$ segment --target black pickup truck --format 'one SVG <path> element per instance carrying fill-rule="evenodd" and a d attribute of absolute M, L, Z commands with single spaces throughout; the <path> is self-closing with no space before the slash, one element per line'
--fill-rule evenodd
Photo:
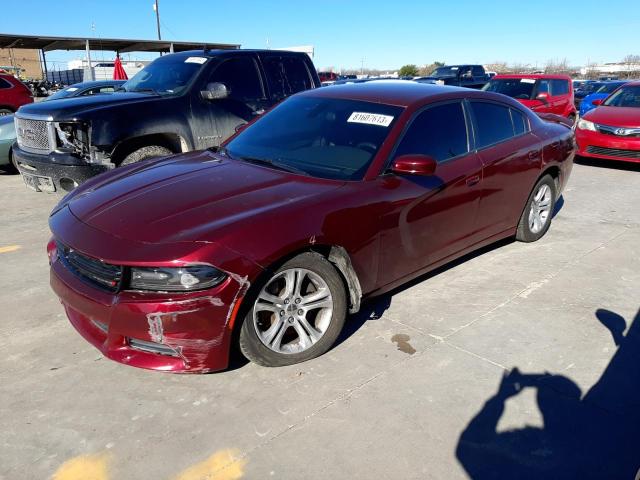
<path fill-rule="evenodd" d="M 429 76 L 421 77 L 413 80 L 424 83 L 431 83 L 480 89 L 490 80 L 490 76 L 486 73 L 483 65 L 453 65 L 449 66 L 444 66 L 436 68 Z"/>
<path fill-rule="evenodd" d="M 20 109 L 15 116 L 17 143 L 13 148 L 13 154 L 27 186 L 37 191 L 70 191 L 90 177 L 109 169 L 139 161 L 146 158 L 218 146 L 241 126 L 285 98 L 300 91 L 321 86 L 312 61 L 305 53 L 270 50 L 198 50 L 165 55 L 155 60 L 122 86 L 122 90 L 112 94 L 31 104 Z"/>

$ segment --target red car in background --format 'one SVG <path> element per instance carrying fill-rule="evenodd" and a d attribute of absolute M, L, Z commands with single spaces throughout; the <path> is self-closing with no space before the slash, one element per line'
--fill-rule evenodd
<path fill-rule="evenodd" d="M 550 227 L 556 202 L 570 175 L 575 147 L 571 127 L 545 121 L 509 97 L 475 90 L 398 81 L 372 82 L 312 90 L 291 97 L 242 130 L 219 148 L 141 162 L 98 175 L 68 194 L 54 210 L 49 221 L 53 236 L 48 246 L 52 285 L 74 327 L 107 357 L 129 365 L 171 372 L 204 372 L 227 368 L 230 349 L 237 345 L 248 359 L 265 366 L 287 365 L 311 359 L 329 350 L 339 336 L 348 313 L 357 312 L 363 299 L 379 295 L 467 253 L 509 236 L 528 243 L 540 239 Z"/>
<path fill-rule="evenodd" d="M 512 75 L 496 75 L 486 84 L 483 90 L 503 94 L 513 98 L 538 113 L 549 113 L 558 115 L 575 120 L 577 112 L 574 102 L 574 93 L 572 79 L 568 75 L 534 74 L 529 75 L 523 74 L 516 74 Z"/>
<path fill-rule="evenodd" d="M 318 75 L 321 82 L 334 82 L 338 79 L 338 75 L 334 72 L 328 72 L 324 71 L 322 72 L 318 72 Z"/>
<path fill-rule="evenodd" d="M 578 155 L 588 157 L 611 160 L 619 160 L 631 162 L 640 162 L 640 81 L 624 84 L 604 100 L 597 100 L 593 102 L 597 107 L 584 115 L 576 124 L 576 141 L 578 145 Z"/>
<path fill-rule="evenodd" d="M 8 74 L 0 74 L 0 116 L 7 115 L 13 113 L 21 106 L 33 102 L 33 98 L 31 90 L 19 80 Z"/>

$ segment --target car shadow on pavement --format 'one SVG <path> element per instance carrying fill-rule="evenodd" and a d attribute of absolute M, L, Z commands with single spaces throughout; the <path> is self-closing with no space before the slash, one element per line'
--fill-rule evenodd
<path fill-rule="evenodd" d="M 575 156 L 574 163 L 581 165 L 595 167 L 636 172 L 640 172 L 640 163 L 610 160 L 601 160 L 584 157 L 579 157 Z"/>
<path fill-rule="evenodd" d="M 503 376 L 497 392 L 488 399 L 460 436 L 456 452 L 457 457 L 469 476 L 475 480 L 500 479 L 638 479 L 640 474 L 640 446 L 638 439 L 640 424 L 640 310 L 624 334 L 627 325 L 624 318 L 610 310 L 598 309 L 594 315 L 610 331 L 617 350 L 599 380 L 583 395 L 577 384 L 568 377 L 549 373 L 522 374 L 516 367 Z M 506 400 L 519 394 L 527 387 L 535 390 L 539 410 L 543 418 L 543 427 L 527 426 L 523 428 L 497 432 L 497 425 L 505 409 Z"/>
<path fill-rule="evenodd" d="M 357 313 L 350 315 L 347 319 L 344 327 L 333 348 L 344 342 L 356 332 L 368 321 L 380 319 L 384 313 L 391 305 L 393 297 L 397 294 L 438 275 L 486 253 L 493 251 L 514 242 L 514 238 L 508 238 L 489 245 L 463 256 L 432 271 L 418 277 L 394 289 L 390 292 L 364 299 L 360 309 Z"/>

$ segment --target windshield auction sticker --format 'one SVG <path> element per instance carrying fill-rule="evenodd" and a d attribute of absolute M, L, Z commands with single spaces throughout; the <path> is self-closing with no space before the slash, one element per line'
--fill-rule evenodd
<path fill-rule="evenodd" d="M 522 83 L 528 83 L 532 84 L 535 83 L 536 80 L 535 79 L 523 78 L 519 81 Z"/>
<path fill-rule="evenodd" d="M 395 117 L 391 116 L 378 114 L 362 112 L 353 112 L 349 118 L 348 118 L 347 122 L 381 126 L 384 127 L 388 127 Z"/>
<path fill-rule="evenodd" d="M 202 64 L 206 62 L 207 58 L 203 57 L 188 57 L 185 61 L 185 63 L 193 63 Z"/>

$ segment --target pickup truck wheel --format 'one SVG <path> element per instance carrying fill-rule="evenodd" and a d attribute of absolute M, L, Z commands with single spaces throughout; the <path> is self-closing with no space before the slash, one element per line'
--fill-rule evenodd
<path fill-rule="evenodd" d="M 251 306 L 245 316 L 240 330 L 239 343 L 240 349 L 246 358 L 260 365 L 272 367 L 296 364 L 316 357 L 326 352 L 335 342 L 343 327 L 346 317 L 347 301 L 345 288 L 341 278 L 335 268 L 323 257 L 316 253 L 303 253 L 290 260 L 268 278 L 255 297 L 251 299 Z"/>
<path fill-rule="evenodd" d="M 157 157 L 161 157 L 171 155 L 174 153 L 167 148 L 160 146 L 146 146 L 138 149 L 128 154 L 120 164 L 120 166 L 123 166 L 135 163 L 145 159 Z"/>

